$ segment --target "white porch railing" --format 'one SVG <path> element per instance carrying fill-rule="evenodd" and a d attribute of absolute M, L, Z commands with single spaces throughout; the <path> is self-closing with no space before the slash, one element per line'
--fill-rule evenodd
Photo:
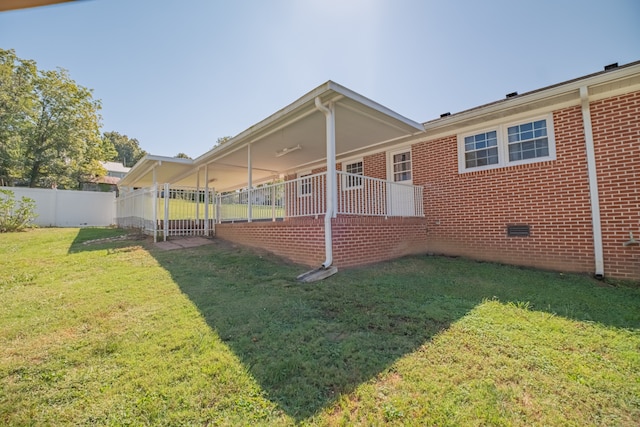
<path fill-rule="evenodd" d="M 171 187 L 166 184 L 162 186 L 154 186 L 130 191 L 122 190 L 116 201 L 116 222 L 119 227 L 140 229 L 143 233 L 154 236 L 155 241 L 160 233 L 165 237 L 176 235 L 209 235 L 213 232 L 216 220 L 214 203 L 215 199 L 213 190 L 207 190 L 183 187 Z"/>
<path fill-rule="evenodd" d="M 157 228 L 156 219 L 156 212 L 154 212 L 154 206 L 156 206 L 156 191 L 155 187 L 149 187 L 128 191 L 122 190 L 116 200 L 116 224 L 122 228 L 134 228 L 139 229 L 146 234 L 154 234 Z"/>
<path fill-rule="evenodd" d="M 220 195 L 218 199 L 219 217 L 220 221 L 274 220 L 289 217 L 312 216 L 324 214 L 326 207 L 325 201 L 326 193 L 325 187 L 326 173 L 320 173 L 292 180 L 265 185 L 250 190 L 246 189 Z"/>
<path fill-rule="evenodd" d="M 423 187 L 404 184 L 338 171 L 338 195 L 337 214 L 369 216 L 395 216 L 424 217 L 423 194 Z"/>
<path fill-rule="evenodd" d="M 274 220 L 287 217 L 316 216 L 323 215 L 326 211 L 326 173 L 324 172 L 283 182 L 266 185 L 250 190 L 241 190 L 219 196 L 218 203 L 218 217 L 220 221 Z M 369 216 L 397 216 L 420 217 L 424 216 L 422 187 L 398 183 L 337 171 L 338 183 L 337 214 Z"/>
<path fill-rule="evenodd" d="M 157 239 L 158 235 L 209 235 L 214 232 L 214 222 L 273 220 L 285 218 L 325 215 L 326 209 L 326 173 L 323 172 L 287 181 L 265 185 L 249 190 L 242 190 L 215 196 L 212 190 L 189 188 L 171 188 L 168 184 L 131 191 L 121 191 L 120 196 L 116 201 L 116 219 L 118 226 L 126 228 L 138 228 Z M 408 185 L 337 171 L 337 200 L 336 213 L 343 215 L 424 217 L 423 190 L 421 186 Z"/>
<path fill-rule="evenodd" d="M 163 190 L 158 193 L 158 209 L 157 222 L 159 228 L 165 236 L 182 235 L 201 235 L 208 236 L 213 232 L 215 221 L 215 191 L 186 187 L 171 187 L 165 183 Z"/>

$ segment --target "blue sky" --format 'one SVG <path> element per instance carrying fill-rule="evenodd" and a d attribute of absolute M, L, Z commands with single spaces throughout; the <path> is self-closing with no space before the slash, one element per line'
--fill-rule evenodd
<path fill-rule="evenodd" d="M 109 0 L 88 0 L 68 4 L 0 13 L 0 48 L 15 49 L 18 57 L 36 60 L 40 69 L 66 68 L 77 83 L 94 90 L 94 97 L 101 100 L 103 131 L 116 131 L 138 139 L 142 148 L 154 154 L 172 156 L 182 151 L 195 158 L 211 148 L 218 137 L 238 134 L 328 80 L 333 80 L 419 123 L 503 98 L 505 94 L 515 91 L 521 93 L 602 70 L 604 65 L 616 62 L 623 64 L 640 60 L 640 0 L 538 0 L 534 1 L 458 0 Z"/>

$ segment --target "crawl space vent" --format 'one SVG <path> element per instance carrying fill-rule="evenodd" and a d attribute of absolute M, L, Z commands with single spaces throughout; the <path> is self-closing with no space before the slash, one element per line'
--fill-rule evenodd
<path fill-rule="evenodd" d="M 530 236 L 530 226 L 528 225 L 507 225 L 507 236 L 512 237 L 526 237 Z"/>

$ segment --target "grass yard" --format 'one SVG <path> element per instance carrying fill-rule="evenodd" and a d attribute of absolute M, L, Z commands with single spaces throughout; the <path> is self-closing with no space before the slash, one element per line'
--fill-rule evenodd
<path fill-rule="evenodd" d="M 358 269 L 345 270 L 321 283 L 300 285 L 293 278 L 305 268 L 219 242 L 198 248 L 163 252 L 147 240 L 121 240 L 87 244 L 82 242 L 123 233 L 113 229 L 40 229 L 24 233 L 0 235 L 0 425 L 372 425 L 637 426 L 640 422 L 640 288 L 610 286 L 584 276 L 538 271 L 451 258 L 418 256 Z"/>

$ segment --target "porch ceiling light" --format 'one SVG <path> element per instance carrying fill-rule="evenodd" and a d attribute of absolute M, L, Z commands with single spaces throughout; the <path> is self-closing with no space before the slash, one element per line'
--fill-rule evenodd
<path fill-rule="evenodd" d="M 283 148 L 282 150 L 277 151 L 275 155 L 276 157 L 280 157 L 282 156 L 301 149 L 302 148 L 300 144 L 297 145 L 292 147 Z"/>

